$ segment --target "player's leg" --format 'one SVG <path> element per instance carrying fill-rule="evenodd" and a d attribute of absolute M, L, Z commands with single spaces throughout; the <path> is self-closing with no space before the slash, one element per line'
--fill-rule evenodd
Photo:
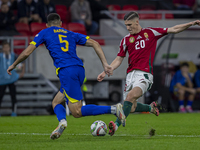
<path fill-rule="evenodd" d="M 124 113 L 126 117 L 127 118 L 131 111 L 133 105 L 135 108 L 137 105 L 136 99 L 137 100 L 141 95 L 142 97 L 142 91 L 140 87 L 135 87 L 130 91 L 129 91 L 125 100 L 124 103 L 123 107 Z M 114 135 L 115 132 L 121 124 L 121 121 L 118 119 L 116 119 L 115 123 L 112 121 L 110 121 L 109 126 L 109 133 L 111 136 Z M 125 126 L 124 124 L 121 125 Z"/>
<path fill-rule="evenodd" d="M 63 105 L 61 105 L 62 102 L 66 100 L 67 104 L 68 104 L 69 99 L 74 102 L 74 101 L 77 102 L 73 97 L 73 95 L 77 96 L 78 100 L 79 99 L 81 95 L 80 94 L 76 89 L 77 83 L 78 83 L 78 87 L 80 86 L 79 83 L 78 75 L 79 69 L 76 69 L 80 67 L 76 66 L 70 66 L 72 67 L 61 68 L 59 71 L 59 77 L 61 84 L 60 90 L 55 97 L 52 103 L 53 108 L 56 115 L 58 119 L 59 123 L 58 127 L 53 131 L 50 137 L 51 139 L 55 139 L 59 138 L 67 126 L 66 115 L 66 110 Z"/>
<path fill-rule="evenodd" d="M 149 111 L 151 110 L 150 106 L 142 105 L 140 104 L 142 103 L 137 103 L 137 99 L 143 95 L 146 91 L 150 89 L 153 82 L 153 76 L 150 74 L 145 73 L 141 71 L 139 71 L 133 72 L 135 71 L 128 73 L 126 80 L 126 86 L 124 92 L 124 100 L 125 98 L 123 109 L 124 107 L 124 112 L 126 116 L 127 117 L 131 111 L 136 111 L 134 110 L 140 111 L 142 110 Z M 120 120 L 116 119 L 115 124 L 112 120 L 109 125 L 109 134 L 112 136 L 121 124 Z M 155 103 L 151 103 L 152 107 L 154 107 Z M 112 129 L 115 128 L 115 130 Z M 157 112 L 159 112 L 158 110 Z"/>
<path fill-rule="evenodd" d="M 186 108 L 187 112 L 192 113 L 193 111 L 192 106 L 195 96 L 195 94 L 194 93 L 190 93 L 188 99 Z"/>
<path fill-rule="evenodd" d="M 174 88 L 174 95 L 175 93 L 178 97 L 179 103 L 179 112 L 184 113 L 186 113 L 186 110 L 184 106 L 184 101 L 185 97 L 184 99 L 185 95 L 185 90 L 182 88 Z"/>
<path fill-rule="evenodd" d="M 0 107 L 1 109 L 1 104 L 3 97 L 4 96 L 7 85 L 0 85 Z M 1 117 L 1 113 L 0 115 Z"/>
<path fill-rule="evenodd" d="M 11 116 L 17 116 L 16 111 L 17 107 L 16 102 L 17 102 L 16 97 L 16 87 L 14 83 L 8 85 L 10 94 L 11 95 L 12 105 L 12 112 Z"/>
<path fill-rule="evenodd" d="M 63 103 L 64 100 L 65 102 L 64 95 L 59 91 L 54 98 L 52 102 L 52 106 L 59 122 L 59 124 L 57 128 L 53 131 L 50 137 L 50 138 L 54 140 L 55 139 L 59 138 L 67 126 L 66 115 L 66 111 L 65 107 L 60 103 Z"/>
<path fill-rule="evenodd" d="M 69 102 L 68 105 L 71 112 L 74 117 L 78 118 L 78 117 L 95 115 L 108 114 L 112 114 L 116 115 L 123 123 L 125 120 L 125 116 L 122 109 L 122 105 L 120 104 L 115 105 L 117 106 L 106 106 L 88 105 L 82 106 L 81 102 L 80 102 L 83 98 L 81 87 L 83 83 L 85 76 L 85 71 L 83 67 L 78 66 L 70 69 L 73 69 L 67 74 L 71 75 L 69 74 L 74 73 L 69 77 L 71 78 L 70 80 L 66 79 L 64 80 L 68 80 L 69 85 L 65 87 L 64 93 L 66 98 Z"/>
<path fill-rule="evenodd" d="M 150 112 L 156 115 L 157 117 L 159 114 L 159 110 L 158 110 L 156 102 L 152 102 L 150 105 L 146 104 L 144 104 L 137 102 L 136 107 L 132 106 L 131 113 L 138 112 Z"/>
<path fill-rule="evenodd" d="M 123 113 L 122 106 L 123 105 L 119 104 L 111 106 L 106 106 L 92 105 L 88 105 L 82 106 L 82 102 L 80 101 L 78 101 L 74 103 L 73 102 L 69 100 L 68 105 L 71 112 L 74 117 L 77 118 L 84 116 L 98 115 L 105 114 L 112 114 L 116 115 L 119 119 L 121 121 L 122 119 L 122 123 L 125 119 L 125 117 Z"/>

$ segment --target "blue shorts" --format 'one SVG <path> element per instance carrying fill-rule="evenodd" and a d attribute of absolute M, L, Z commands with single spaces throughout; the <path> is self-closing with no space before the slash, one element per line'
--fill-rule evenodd
<path fill-rule="evenodd" d="M 85 76 L 85 72 L 84 67 L 80 66 L 68 66 L 70 67 L 61 68 L 59 71 L 58 75 L 61 83 L 60 92 L 63 93 L 64 93 L 67 105 L 69 100 L 71 103 L 75 103 L 83 99 L 82 90 L 81 92 L 81 87 L 84 81 Z"/>

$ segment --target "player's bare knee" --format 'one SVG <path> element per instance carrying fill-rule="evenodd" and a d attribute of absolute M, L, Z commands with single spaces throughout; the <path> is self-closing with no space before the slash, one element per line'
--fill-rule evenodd
<path fill-rule="evenodd" d="M 127 101 L 134 103 L 138 98 L 138 95 L 135 93 L 133 93 L 129 94 L 129 92 L 126 98 L 126 102 Z"/>
<path fill-rule="evenodd" d="M 82 108 L 78 108 L 72 112 L 73 117 L 78 118 L 80 118 L 82 116 L 81 109 Z"/>
<path fill-rule="evenodd" d="M 181 89 L 179 89 L 178 92 L 180 95 L 184 95 L 185 94 L 185 90 Z"/>

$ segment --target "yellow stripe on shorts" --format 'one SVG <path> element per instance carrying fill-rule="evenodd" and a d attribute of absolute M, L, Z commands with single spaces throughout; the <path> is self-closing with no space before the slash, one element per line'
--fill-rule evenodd
<path fill-rule="evenodd" d="M 63 90 L 65 95 L 71 103 L 75 103 L 80 101 L 78 100 L 77 100 L 73 98 L 72 98 L 69 96 L 67 94 L 65 90 Z"/>
<path fill-rule="evenodd" d="M 60 68 L 61 67 L 57 68 L 54 66 L 56 70 L 56 75 L 58 75 L 58 73 Z"/>

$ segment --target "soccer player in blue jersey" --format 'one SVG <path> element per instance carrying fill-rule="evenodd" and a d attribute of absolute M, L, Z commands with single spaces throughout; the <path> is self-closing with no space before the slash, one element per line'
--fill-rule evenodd
<path fill-rule="evenodd" d="M 111 75 L 110 73 L 111 67 L 107 63 L 106 59 L 102 50 L 98 42 L 94 41 L 87 36 L 69 31 L 61 27 L 62 23 L 59 15 L 55 13 L 50 13 L 47 18 L 47 28 L 41 31 L 36 35 L 34 39 L 26 49 L 22 52 L 18 58 L 7 70 L 8 74 L 11 74 L 11 72 L 19 63 L 23 61 L 42 43 L 44 43 L 49 51 L 49 53 L 53 59 L 57 74 L 60 80 L 61 84 L 60 90 L 54 98 L 52 104 L 55 113 L 58 119 L 59 123 L 58 127 L 53 131 L 50 137 L 52 139 L 56 139 L 60 137 L 64 130 L 67 126 L 66 116 L 66 112 L 65 107 L 61 104 L 65 99 L 71 112 L 74 117 L 77 118 L 84 116 L 106 114 L 113 114 L 117 116 L 122 122 L 125 122 L 125 116 L 120 103 L 114 106 L 106 106 L 88 105 L 82 106 L 81 100 L 83 99 L 81 89 L 85 76 L 85 71 L 81 59 L 77 57 L 76 50 L 76 44 L 93 47 L 95 51 L 99 57 L 102 63 L 104 70 L 107 75 Z"/>

